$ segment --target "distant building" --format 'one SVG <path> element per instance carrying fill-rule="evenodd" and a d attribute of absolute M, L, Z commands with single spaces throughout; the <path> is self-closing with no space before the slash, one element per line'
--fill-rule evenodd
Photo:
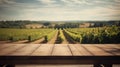
<path fill-rule="evenodd" d="M 32 29 L 31 28 L 33 29 L 40 28 L 41 28 L 44 26 L 40 24 L 29 24 L 25 26 L 27 27 L 26 28 Z"/>
<path fill-rule="evenodd" d="M 79 27 L 84 28 L 94 26 L 94 23 L 90 23 L 86 22 L 88 23 L 81 23 L 79 26 Z"/>

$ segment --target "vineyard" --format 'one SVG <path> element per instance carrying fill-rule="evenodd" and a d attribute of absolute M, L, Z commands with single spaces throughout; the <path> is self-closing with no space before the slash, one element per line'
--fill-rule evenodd
<path fill-rule="evenodd" d="M 100 44 L 115 43 L 120 43 L 120 27 L 114 26 L 110 27 L 98 27 L 94 28 L 96 27 L 92 28 L 75 28 L 59 29 L 49 29 L 51 28 L 47 29 L 49 28 L 43 29 L 15 29 L 1 28 L 0 31 L 0 42 L 3 41 L 7 41 L 14 42 L 26 40 L 28 41 L 26 43 L 34 42 L 34 41 L 44 38 L 44 43 L 46 43 L 53 39 L 53 38 L 57 38 L 53 40 L 55 40 L 55 43 L 59 43 L 57 44 L 63 43 L 63 42 L 67 44 L 67 43 L 71 43 L 75 42 L 73 43 L 89 44 L 91 43 L 92 44 Z"/>
<path fill-rule="evenodd" d="M 90 43 L 94 44 L 97 43 L 97 44 L 100 43 L 104 44 L 105 42 L 105 44 L 108 43 L 120 43 L 120 27 L 112 26 L 114 27 L 105 27 L 91 28 L 82 28 L 78 29 L 80 28 L 72 29 L 66 29 L 64 30 L 66 34 L 68 34 L 70 38 L 72 38 L 74 41 L 85 44 Z"/>
<path fill-rule="evenodd" d="M 48 37 L 47 38 L 48 41 L 52 38 L 56 31 L 57 30 L 49 29 L 0 29 L 0 39 L 1 41 L 8 40 L 13 42 L 14 41 L 27 40 L 30 42 L 33 41 L 40 39 L 44 37 Z"/>

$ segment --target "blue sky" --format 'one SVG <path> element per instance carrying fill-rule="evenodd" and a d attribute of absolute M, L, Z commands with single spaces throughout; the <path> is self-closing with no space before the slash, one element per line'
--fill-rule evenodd
<path fill-rule="evenodd" d="M 120 0 L 0 0 L 0 20 L 43 20 L 58 21 L 75 20 L 120 20 Z"/>

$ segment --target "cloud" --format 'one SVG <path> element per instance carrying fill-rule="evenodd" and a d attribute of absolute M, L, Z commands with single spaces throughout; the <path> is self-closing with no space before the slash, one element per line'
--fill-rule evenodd
<path fill-rule="evenodd" d="M 74 3 L 79 4 L 84 4 L 91 5 L 91 3 L 86 1 L 87 0 L 72 0 Z"/>
<path fill-rule="evenodd" d="M 39 3 L 43 4 L 40 6 L 45 7 L 57 7 L 61 5 L 59 4 L 57 4 L 57 0 L 36 0 L 40 2 Z"/>
<path fill-rule="evenodd" d="M 120 0 L 114 0 L 115 2 L 119 2 L 120 4 Z"/>
<path fill-rule="evenodd" d="M 120 15 L 120 10 L 116 10 L 105 8 L 100 7 L 96 7 L 96 8 L 82 10 L 78 9 L 80 10 L 74 10 L 71 8 L 39 8 L 35 10 L 34 9 L 24 10 L 23 12 L 24 16 L 22 15 L 19 17 L 26 17 L 26 19 L 28 18 L 32 20 L 37 20 L 35 19 L 40 20 L 93 20 L 97 19 L 95 20 L 100 19 L 109 20 L 113 19 L 111 18 L 118 19 L 118 15 Z"/>
<path fill-rule="evenodd" d="M 71 1 L 69 0 L 60 0 L 66 3 L 71 3 Z"/>
<path fill-rule="evenodd" d="M 0 19 L 2 20 L 7 19 L 5 20 L 13 19 L 17 19 L 21 20 L 19 19 L 36 20 L 111 20 L 109 19 L 117 20 L 115 19 L 119 20 L 120 14 L 120 7 L 118 5 L 120 4 L 119 0 L 0 0 Z"/>
<path fill-rule="evenodd" d="M 43 3 L 44 4 L 51 4 L 55 2 L 54 0 L 37 0 Z"/>
<path fill-rule="evenodd" d="M 85 0 L 61 0 L 65 5 L 71 7 L 71 6 L 75 6 L 78 5 L 76 6 L 80 5 L 79 6 L 84 4 L 88 5 L 92 4 L 90 3 Z"/>
<path fill-rule="evenodd" d="M 13 0 L 0 0 L 0 4 L 3 4 L 1 5 L 6 4 L 12 4 L 17 3 Z"/>

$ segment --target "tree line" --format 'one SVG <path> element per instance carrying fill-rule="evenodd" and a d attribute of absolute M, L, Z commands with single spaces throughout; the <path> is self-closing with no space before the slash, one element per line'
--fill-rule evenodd
<path fill-rule="evenodd" d="M 67 28 L 79 28 L 80 26 L 80 24 L 87 22 L 91 23 L 89 24 L 95 24 L 93 25 L 88 27 L 98 27 L 111 26 L 113 25 L 120 26 L 120 21 L 83 21 L 85 22 L 79 21 L 74 22 L 72 21 L 68 21 L 70 22 L 64 21 L 59 22 L 57 21 L 52 22 L 54 21 L 36 21 L 22 20 L 17 20 L 15 21 L 0 21 L 0 28 L 26 28 L 26 25 L 29 24 L 41 24 L 46 27 L 49 28 L 53 28 L 58 29 L 62 28 L 60 29 Z"/>

